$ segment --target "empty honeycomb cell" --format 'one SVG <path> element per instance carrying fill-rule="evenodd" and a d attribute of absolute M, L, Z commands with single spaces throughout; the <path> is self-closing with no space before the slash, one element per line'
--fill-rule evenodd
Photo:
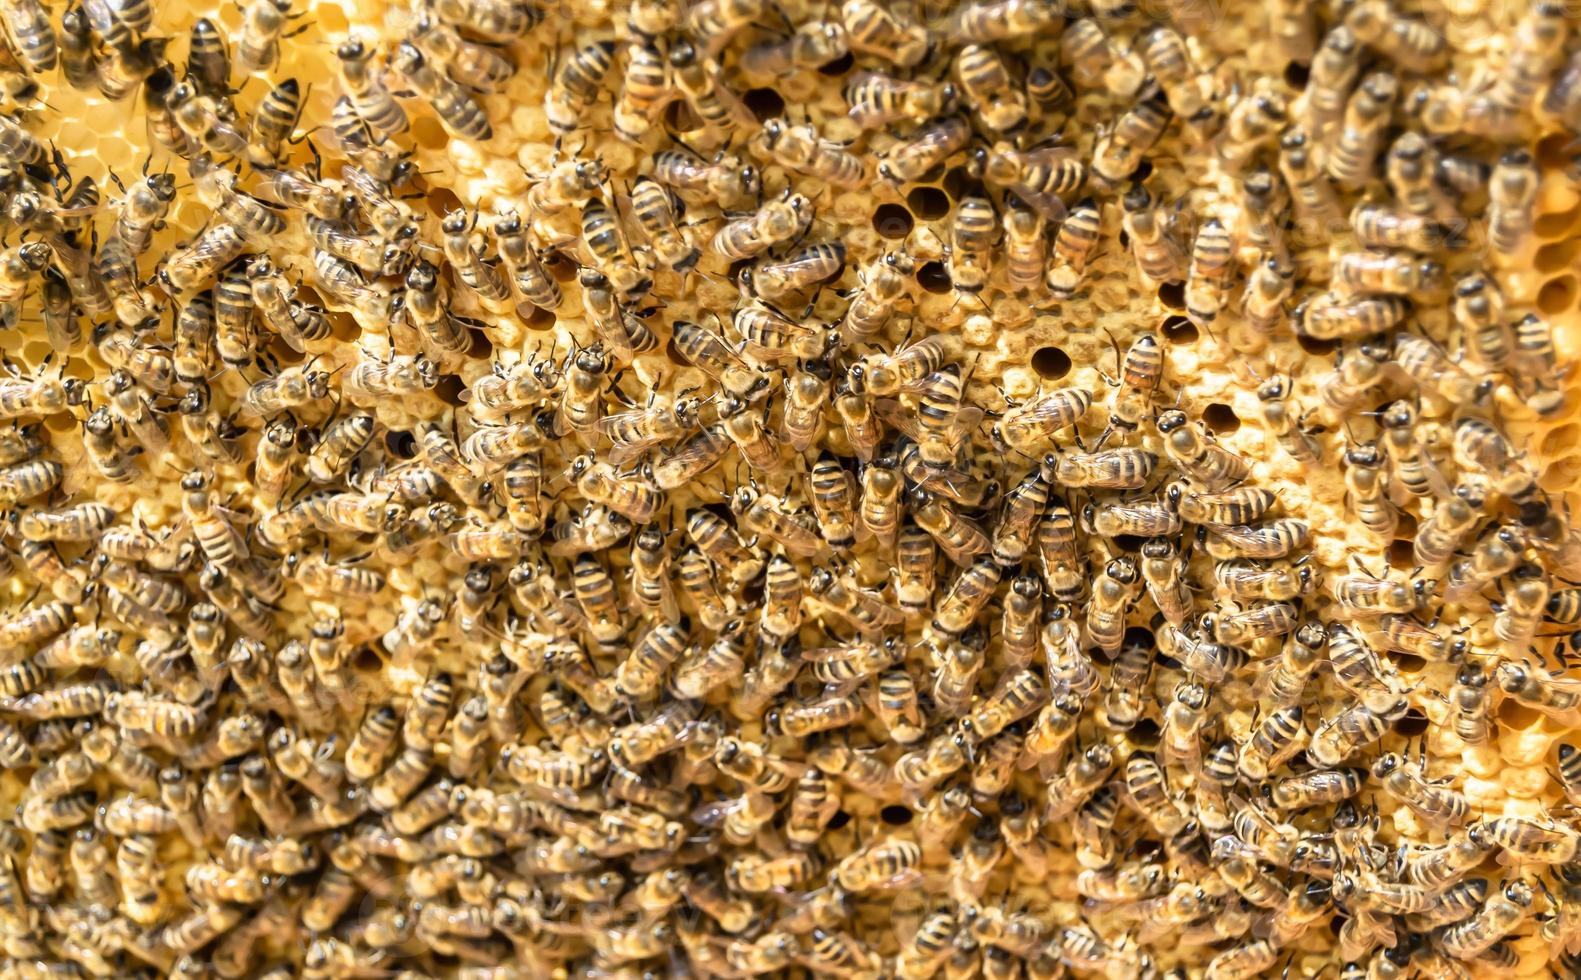
<path fill-rule="evenodd" d="M 1511 731 L 1531 730 L 1540 726 L 1544 718 L 1541 712 L 1513 700 L 1505 700 L 1498 708 L 1497 717 L 1502 728 Z"/>
<path fill-rule="evenodd" d="M 1573 137 L 1567 134 L 1557 133 L 1546 136 L 1537 142 L 1534 155 L 1537 165 L 1544 170 L 1560 170 L 1573 166 L 1575 153 Z"/>
<path fill-rule="evenodd" d="M 928 292 L 939 294 L 950 292 L 953 288 L 949 274 L 943 263 L 935 261 L 923 264 L 917 269 L 915 274 L 917 282 Z"/>
<path fill-rule="evenodd" d="M 1551 315 L 1555 315 L 1571 310 L 1577 298 L 1578 284 L 1576 275 L 1563 275 L 1547 281 L 1538 292 L 1537 305 L 1542 312 Z"/>
<path fill-rule="evenodd" d="M 872 227 L 882 238 L 894 240 L 904 239 L 911 231 L 914 225 L 914 220 L 910 211 L 898 204 L 886 203 L 874 209 L 872 219 Z"/>
<path fill-rule="evenodd" d="M 1571 422 L 1563 424 L 1543 435 L 1538 450 L 1540 455 L 1547 460 L 1566 455 L 1576 449 L 1581 438 L 1581 424 Z"/>
<path fill-rule="evenodd" d="M 1165 318 L 1160 327 L 1162 335 L 1170 344 L 1183 346 L 1193 344 L 1199 339 L 1199 331 L 1193 322 L 1187 317 L 1175 315 Z"/>
<path fill-rule="evenodd" d="M 1166 282 L 1159 286 L 1157 292 L 1159 301 L 1168 309 L 1180 310 L 1185 308 L 1185 284 L 1181 282 Z"/>
<path fill-rule="evenodd" d="M 1071 357 L 1062 349 L 1057 347 L 1042 347 L 1032 354 L 1031 365 L 1036 373 L 1045 380 L 1057 380 L 1065 377 L 1070 372 L 1072 365 Z"/>
<path fill-rule="evenodd" d="M 1573 270 L 1577 257 L 1581 252 L 1581 239 L 1570 238 L 1546 244 L 1538 248 L 1533 259 L 1533 266 L 1538 272 L 1549 274 Z"/>
<path fill-rule="evenodd" d="M 742 93 L 742 100 L 748 109 L 761 121 L 781 116 L 785 110 L 785 100 L 774 88 L 754 88 Z"/>
<path fill-rule="evenodd" d="M 1212 431 L 1221 436 L 1226 436 L 1234 433 L 1241 428 L 1241 420 L 1232 407 L 1222 403 L 1211 403 L 1202 409 L 1202 418 L 1204 422 Z"/>
<path fill-rule="evenodd" d="M 447 145 L 450 141 L 450 136 L 444 127 L 435 117 L 423 115 L 414 120 L 411 125 L 413 136 L 418 145 L 429 150 L 437 150 Z"/>
<path fill-rule="evenodd" d="M 959 201 L 966 197 L 983 196 L 985 189 L 983 184 L 964 167 L 954 167 L 945 172 L 939 185 L 952 200 Z M 925 182 L 933 178 L 924 177 Z"/>
<path fill-rule="evenodd" d="M 855 63 L 855 57 L 848 51 L 839 57 L 819 67 L 818 72 L 823 75 L 831 77 L 837 77 L 845 74 L 851 70 Z"/>
<path fill-rule="evenodd" d="M 880 811 L 880 819 L 886 824 L 893 826 L 902 826 L 911 822 L 914 816 L 912 809 L 906 806 L 894 805 L 884 806 Z"/>
<path fill-rule="evenodd" d="M 1283 70 L 1283 77 L 1286 85 L 1291 89 L 1297 91 L 1305 89 L 1310 75 L 1310 65 L 1297 61 L 1290 61 Z"/>
<path fill-rule="evenodd" d="M 1339 341 L 1330 339 L 1313 337 L 1303 334 L 1296 336 L 1297 345 L 1306 353 L 1316 358 L 1326 358 L 1339 348 Z"/>
<path fill-rule="evenodd" d="M 924 221 L 933 221 L 943 218 L 950 213 L 950 197 L 941 189 L 929 186 L 917 186 L 908 191 L 906 197 L 907 204 L 911 212 Z"/>
<path fill-rule="evenodd" d="M 1581 221 L 1581 202 L 1575 206 L 1567 209 L 1541 214 L 1534 223 L 1534 231 L 1538 238 L 1546 242 L 1551 242 L 1571 234 L 1578 221 Z"/>
<path fill-rule="evenodd" d="M 1544 469 L 1540 478 L 1540 485 L 1551 492 L 1564 491 L 1573 488 L 1581 477 L 1581 457 L 1569 457 L 1551 464 Z"/>

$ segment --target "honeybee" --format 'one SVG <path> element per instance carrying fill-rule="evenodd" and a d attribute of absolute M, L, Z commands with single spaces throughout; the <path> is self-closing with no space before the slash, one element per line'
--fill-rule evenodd
<path fill-rule="evenodd" d="M 1085 17 L 1068 24 L 1059 41 L 1064 62 L 1070 65 L 1073 76 L 1080 87 L 1105 89 L 1122 98 L 1129 98 L 1135 95 L 1144 83 L 1146 67 L 1138 52 L 1123 52 L 1094 17 Z"/>
<path fill-rule="evenodd" d="M 1115 449 L 1086 453 L 1059 451 L 1045 455 L 1040 466 L 1045 482 L 1073 487 L 1125 490 L 1134 490 L 1144 488 L 1159 460 L 1155 454 L 1138 449 Z"/>
<path fill-rule="evenodd" d="M 755 211 L 727 222 L 715 235 L 711 246 L 713 251 L 733 261 L 749 259 L 776 245 L 796 238 L 805 233 L 815 213 L 811 200 L 804 195 L 787 193 L 784 199 L 766 204 Z"/>
<path fill-rule="evenodd" d="M 540 8 L 527 3 L 492 0 L 436 0 L 432 10 L 442 20 L 458 28 L 469 31 L 491 41 L 507 41 L 524 36 L 542 21 L 544 15 Z"/>
<path fill-rule="evenodd" d="M 970 141 L 972 133 L 970 123 L 959 115 L 947 115 L 923 125 L 906 139 L 894 145 L 883 156 L 876 168 L 878 176 L 896 186 L 920 180 L 927 173 L 955 153 L 965 149 Z"/>
<path fill-rule="evenodd" d="M 757 168 L 723 153 L 711 161 L 706 161 L 692 152 L 682 149 L 666 149 L 654 154 L 652 172 L 655 179 L 674 188 L 684 199 L 688 197 L 734 203 L 757 195 L 761 188 L 761 178 Z"/>
<path fill-rule="evenodd" d="M 1091 174 L 1096 184 L 1112 188 L 1120 185 L 1134 173 L 1142 163 L 1146 154 L 1159 139 L 1173 120 L 1173 114 L 1166 96 L 1159 91 L 1134 103 L 1116 122 L 1112 130 L 1100 136 L 1094 146 Z M 1179 86 L 1176 91 L 1184 91 L 1186 86 Z"/>
<path fill-rule="evenodd" d="M 1158 430 L 1165 437 L 1164 448 L 1171 461 L 1190 478 L 1210 490 L 1223 490 L 1231 485 L 1243 482 L 1250 474 L 1250 462 L 1245 458 L 1209 440 L 1201 424 L 1190 421 L 1182 411 L 1170 410 L 1159 415 L 1155 423 Z"/>
<path fill-rule="evenodd" d="M 844 25 L 837 21 L 808 20 L 778 42 L 760 43 L 742 52 L 739 63 L 742 70 L 752 75 L 777 76 L 797 71 L 816 69 L 842 58 L 849 51 L 849 39 Z"/>
<path fill-rule="evenodd" d="M 1184 251 L 1170 229 L 1169 221 L 1148 190 L 1137 184 L 1122 197 L 1123 215 L 1123 226 L 1130 240 L 1130 246 L 1144 281 L 1155 287 L 1164 283 L 1184 281 L 1187 271 L 1187 259 Z"/>
<path fill-rule="evenodd" d="M 1446 927 L 1436 935 L 1435 942 L 1445 953 L 1460 959 L 1468 959 L 1486 951 L 1511 932 L 1530 914 L 1529 910 L 1534 898 L 1533 888 L 1525 881 L 1518 878 L 1506 882 L 1501 889 L 1490 896 L 1475 915 L 1465 921 Z"/>
<path fill-rule="evenodd" d="M 758 137 L 766 153 L 782 166 L 840 188 L 850 190 L 857 188 L 866 177 L 866 168 L 861 158 L 845 150 L 842 145 L 823 139 L 814 127 L 808 125 L 794 126 L 781 117 L 765 121 Z"/>
<path fill-rule="evenodd" d="M 754 394 L 771 384 L 768 377 L 750 367 L 716 334 L 697 324 L 683 320 L 676 320 L 672 326 L 674 345 L 681 355 L 711 377 L 729 392 L 739 398 L 750 400 Z"/>
<path fill-rule="evenodd" d="M 1065 388 L 1038 397 L 1028 402 L 1011 406 L 991 428 L 990 433 L 996 447 L 1002 452 L 1014 451 L 1028 453 L 1047 444 L 1047 440 L 1060 430 L 1076 424 L 1091 405 L 1092 393 L 1083 389 Z"/>
<path fill-rule="evenodd" d="M 844 0 L 841 7 L 841 15 L 853 52 L 875 56 L 903 67 L 911 67 L 923 60 L 932 48 L 929 31 L 921 25 L 904 19 L 896 12 L 871 0 Z"/>
<path fill-rule="evenodd" d="M 972 43 L 962 46 L 955 56 L 953 68 L 963 97 L 987 128 L 997 133 L 1012 129 L 1025 121 L 1027 110 L 1026 95 L 1012 83 L 1007 66 L 993 46 Z"/>
<path fill-rule="evenodd" d="M 1506 696 L 1566 724 L 1565 719 L 1575 717 L 1577 706 L 1581 704 L 1581 694 L 1575 681 L 1551 675 L 1541 667 L 1505 661 L 1498 664 L 1494 673 L 1499 688 Z"/>
<path fill-rule="evenodd" d="M 1329 175 L 1342 187 L 1353 189 L 1360 186 L 1372 173 L 1383 133 L 1383 124 L 1398 97 L 1399 85 L 1395 75 L 1379 69 L 1364 76 L 1345 104 L 1342 124 L 1325 160 Z"/>
<path fill-rule="evenodd" d="M 1331 768 L 1337 766 L 1363 747 L 1380 739 L 1394 721 L 1403 716 L 1409 705 L 1404 699 L 1400 699 L 1383 711 L 1375 711 L 1361 703 L 1356 703 L 1330 718 L 1323 719 L 1314 730 L 1307 751 L 1308 757 L 1318 766 Z"/>
<path fill-rule="evenodd" d="M 246 247 L 246 239 L 236 225 L 227 222 L 215 225 L 191 242 L 165 257 L 159 265 L 158 278 L 172 293 L 189 291 L 201 287 L 225 266 L 240 255 Z"/>

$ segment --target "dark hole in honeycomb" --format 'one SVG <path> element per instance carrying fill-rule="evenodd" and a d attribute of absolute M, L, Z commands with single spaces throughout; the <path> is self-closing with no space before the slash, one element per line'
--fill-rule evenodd
<path fill-rule="evenodd" d="M 851 815 L 843 809 L 837 811 L 827 824 L 825 829 L 832 830 L 837 830 L 847 825 L 851 819 Z"/>
<path fill-rule="evenodd" d="M 357 653 L 353 661 L 353 667 L 361 673 L 372 673 L 381 671 L 384 665 L 384 661 L 377 651 L 370 646 L 364 646 Z"/>
<path fill-rule="evenodd" d="M 518 310 L 519 315 L 525 311 L 523 318 L 525 324 L 529 329 L 542 330 L 552 327 L 556 321 L 554 312 L 527 304 L 523 304 Z"/>
<path fill-rule="evenodd" d="M 1153 646 L 1155 642 L 1153 630 L 1143 627 L 1130 627 L 1125 630 L 1122 641 L 1122 645 L 1142 645 Z"/>
<path fill-rule="evenodd" d="M 744 93 L 742 100 L 749 110 L 761 121 L 779 116 L 783 113 L 785 106 L 784 98 L 772 88 L 754 88 Z"/>
<path fill-rule="evenodd" d="M 1574 275 L 1563 275 L 1545 283 L 1538 293 L 1537 306 L 1544 314 L 1555 315 L 1565 312 L 1575 305 L 1578 289 L 1577 280 Z"/>
<path fill-rule="evenodd" d="M 336 339 L 343 342 L 352 342 L 361 336 L 361 326 L 351 314 L 345 312 L 331 311 L 326 311 L 325 316 L 331 327 L 332 336 Z"/>
<path fill-rule="evenodd" d="M 417 453 L 417 443 L 415 438 L 410 432 L 402 430 L 391 430 L 385 434 L 385 445 L 392 454 L 403 459 L 412 459 Z"/>
<path fill-rule="evenodd" d="M 1130 180 L 1139 183 L 1146 180 L 1152 173 L 1154 168 L 1152 161 L 1144 158 L 1130 175 Z"/>
<path fill-rule="evenodd" d="M 1121 249 L 1128 249 L 1130 240 L 1128 232 L 1122 228 L 1119 232 L 1118 239 L 1119 245 Z"/>
<path fill-rule="evenodd" d="M 756 604 L 760 602 L 766 591 L 761 577 L 748 583 L 742 588 L 741 597 L 744 602 Z"/>
<path fill-rule="evenodd" d="M 1157 294 L 1160 301 L 1170 309 L 1185 309 L 1185 284 L 1181 282 L 1170 282 L 1159 285 Z"/>
<path fill-rule="evenodd" d="M 1413 540 L 1401 537 L 1390 543 L 1387 554 L 1390 566 L 1397 569 L 1408 570 L 1415 566 Z"/>
<path fill-rule="evenodd" d="M 1126 553 L 1133 553 L 1138 552 L 1147 539 L 1141 536 L 1121 534 L 1111 539 L 1116 549 Z"/>
<path fill-rule="evenodd" d="M 557 282 L 565 283 L 576 279 L 580 271 L 576 262 L 562 252 L 556 250 L 545 256 L 542 260 L 545 269 Z"/>
<path fill-rule="evenodd" d="M 1188 345 L 1196 342 L 1200 336 L 1196 326 L 1185 316 L 1170 316 L 1164 320 L 1161 326 L 1161 330 L 1166 340 L 1173 344 Z"/>
<path fill-rule="evenodd" d="M 951 280 L 943 263 L 938 261 L 932 261 L 922 265 L 916 272 L 916 279 L 927 291 L 941 294 L 949 291 L 952 287 Z"/>
<path fill-rule="evenodd" d="M 453 191 L 446 187 L 436 187 L 425 196 L 431 213 L 437 217 L 442 218 L 450 212 L 464 207 L 463 203 Z"/>
<path fill-rule="evenodd" d="M 1205 407 L 1202 414 L 1203 420 L 1212 431 L 1220 435 L 1227 435 L 1238 431 L 1241 426 L 1241 421 L 1231 406 L 1221 403 L 1212 403 Z"/>
<path fill-rule="evenodd" d="M 471 343 L 468 352 L 468 356 L 474 358 L 490 358 L 493 351 L 493 345 L 486 333 L 480 329 L 470 329 Z"/>
<path fill-rule="evenodd" d="M 914 814 L 910 808 L 900 805 L 891 805 L 883 807 L 880 811 L 880 819 L 885 823 L 892 826 L 902 826 L 912 821 Z"/>
<path fill-rule="evenodd" d="M 1535 155 L 1538 166 L 1544 169 L 1561 169 L 1570 166 L 1575 155 L 1573 136 L 1567 133 L 1561 133 L 1548 136 L 1538 142 Z"/>
<path fill-rule="evenodd" d="M 1144 748 L 1151 748 L 1157 745 L 1160 735 L 1160 727 L 1157 721 L 1150 718 L 1142 718 L 1130 729 L 1129 738 L 1132 743 Z"/>
<path fill-rule="evenodd" d="M 442 375 L 439 380 L 434 390 L 434 395 L 451 406 L 458 406 L 462 405 L 461 393 L 467 388 L 464 380 L 458 375 Z"/>
<path fill-rule="evenodd" d="M 305 359 L 305 354 L 294 349 L 285 340 L 282 336 L 275 334 L 267 347 L 268 354 L 284 365 L 298 364 Z"/>
<path fill-rule="evenodd" d="M 1060 348 L 1051 346 L 1040 348 L 1033 353 L 1031 360 L 1032 367 L 1041 378 L 1055 380 L 1065 377 L 1070 371 L 1073 365 L 1070 356 Z"/>
<path fill-rule="evenodd" d="M 1299 334 L 1295 337 L 1298 344 L 1306 353 L 1319 357 L 1326 357 L 1339 347 L 1338 340 L 1321 339 Z"/>
<path fill-rule="evenodd" d="M 1291 61 L 1284 68 L 1283 77 L 1287 85 L 1293 90 L 1300 91 L 1305 89 L 1309 79 L 1310 71 L 1309 66 L 1297 61 Z"/>
<path fill-rule="evenodd" d="M 1419 673 L 1426 665 L 1427 661 L 1423 658 L 1414 655 L 1403 653 L 1390 653 L 1389 658 L 1402 673 Z M 1401 727 L 1412 720 L 1409 714 L 1396 723 L 1395 729 L 1402 734 L 1407 735 L 1421 734 L 1419 732 L 1410 732 Z M 1423 731 L 1427 721 L 1423 718 Z"/>
<path fill-rule="evenodd" d="M 872 219 L 873 228 L 883 238 L 894 240 L 904 239 L 914 227 L 914 219 L 906 207 L 891 202 L 876 207 Z"/>
<path fill-rule="evenodd" d="M 828 76 L 837 76 L 848 72 L 854 65 L 854 55 L 848 52 L 840 57 L 822 66 L 817 70 L 822 74 Z"/>
<path fill-rule="evenodd" d="M 978 180 L 972 177 L 964 167 L 955 167 L 946 172 L 942 181 L 943 190 L 954 200 L 958 201 L 965 197 L 974 196 L 982 196 L 984 192 L 983 184 Z"/>
<path fill-rule="evenodd" d="M 676 99 L 667 106 L 664 112 L 664 122 L 667 129 L 673 133 L 688 133 L 702 127 L 703 123 L 685 99 Z"/>
<path fill-rule="evenodd" d="M 1394 724 L 1394 731 L 1401 736 L 1408 738 L 1413 738 L 1426 732 L 1429 725 L 1429 719 L 1418 709 L 1412 708 Z"/>
<path fill-rule="evenodd" d="M 950 201 L 948 195 L 938 188 L 929 186 L 918 186 L 907 193 L 907 203 L 911 211 L 919 218 L 930 221 L 945 217 L 950 211 Z"/>
<path fill-rule="evenodd" d="M 1397 525 L 1395 533 L 1396 537 L 1409 539 L 1413 537 L 1417 528 L 1417 518 L 1408 511 L 1399 511 Z"/>

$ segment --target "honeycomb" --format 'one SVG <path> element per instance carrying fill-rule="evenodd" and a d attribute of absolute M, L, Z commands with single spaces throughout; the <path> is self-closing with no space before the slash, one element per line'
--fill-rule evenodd
<path fill-rule="evenodd" d="M 10 576 L 0 700 L 2 976 L 437 977 L 1449 977 L 1581 975 L 1581 760 L 1567 635 L 1581 618 L 1580 433 L 1567 370 L 1578 352 L 1581 53 L 1563 6 L 1456 3 L 1192 4 L 661 2 L 164 5 L 8 1 L 0 271 L 0 447 Z"/>

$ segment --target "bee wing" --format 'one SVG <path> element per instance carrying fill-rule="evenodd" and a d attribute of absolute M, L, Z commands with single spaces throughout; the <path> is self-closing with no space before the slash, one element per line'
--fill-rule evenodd
<path fill-rule="evenodd" d="M 914 413 L 897 400 L 888 398 L 875 400 L 873 407 L 877 414 L 896 429 L 914 440 L 920 438 L 922 430 L 921 424 Z"/>
<path fill-rule="evenodd" d="M 824 552 L 826 545 L 810 514 L 797 512 L 783 514 L 787 523 L 783 530 L 788 533 L 779 536 L 769 535 L 784 548 L 802 557 L 812 557 Z"/>
<path fill-rule="evenodd" d="M 1059 390 L 1012 410 L 1000 421 L 1002 426 L 1011 426 L 1042 430 L 1047 435 L 1060 429 L 1073 425 L 1084 416 L 1091 403 L 1091 399 L 1074 399 Z M 1079 411 L 1072 410 L 1079 407 Z"/>
<path fill-rule="evenodd" d="M 860 654 L 867 644 L 847 644 L 838 646 L 825 647 L 803 652 L 801 657 L 804 661 L 817 663 L 844 660 L 850 659 Z"/>
<path fill-rule="evenodd" d="M 770 347 L 765 347 L 748 340 L 742 340 L 740 344 L 740 352 L 744 354 L 750 359 L 761 364 L 782 366 L 800 359 L 796 351 L 784 348 Z"/>
<path fill-rule="evenodd" d="M 745 804 L 745 797 L 719 800 L 702 805 L 693 810 L 691 814 L 691 820 L 699 826 L 712 828 L 721 826 L 732 813 L 742 808 Z"/>
<path fill-rule="evenodd" d="M 1552 923 L 1553 935 L 1551 950 L 1554 955 L 1565 954 L 1574 955 L 1581 952 L 1581 904 L 1562 900 L 1555 911 Z"/>
<path fill-rule="evenodd" d="M 1062 222 L 1069 213 L 1067 205 L 1057 196 L 1051 193 L 1039 192 L 1022 183 L 1017 182 L 1009 185 L 1010 191 L 1039 213 L 1047 220 L 1053 222 Z"/>
<path fill-rule="evenodd" d="M 655 482 L 660 489 L 673 489 L 684 484 L 717 464 L 733 443 L 716 426 L 711 429 L 712 438 L 690 438 L 676 450 L 662 455 L 653 462 Z"/>
<path fill-rule="evenodd" d="M 648 413 L 648 409 L 637 409 L 603 416 L 595 424 L 599 433 L 610 440 L 614 447 L 607 458 L 614 466 L 623 466 L 654 446 L 667 440 L 662 434 L 633 440 L 621 438 L 618 434 L 621 427 L 638 421 Z"/>

